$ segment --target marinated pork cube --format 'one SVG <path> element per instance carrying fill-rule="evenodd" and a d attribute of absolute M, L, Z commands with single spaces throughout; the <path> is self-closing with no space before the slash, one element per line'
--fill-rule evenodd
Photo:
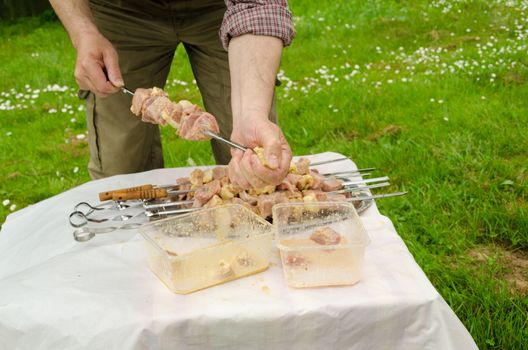
<path fill-rule="evenodd" d="M 247 191 L 242 191 L 239 193 L 239 197 L 245 202 L 251 205 L 256 205 L 257 203 L 257 196 L 250 195 Z"/>
<path fill-rule="evenodd" d="M 213 168 L 213 179 L 220 180 L 223 178 L 228 176 L 227 172 L 227 168 L 224 166 L 221 166 Z"/>
<path fill-rule="evenodd" d="M 223 200 L 219 196 L 215 194 L 207 203 L 203 205 L 203 208 L 210 208 L 222 205 L 223 204 Z"/>
<path fill-rule="evenodd" d="M 237 190 L 235 186 L 231 184 L 225 184 L 221 186 L 220 195 L 223 200 L 233 199 L 238 193 Z"/>
<path fill-rule="evenodd" d="M 217 134 L 219 133 L 219 127 L 216 120 L 214 116 L 206 112 L 202 112 L 200 111 L 193 114 L 185 121 L 182 120 L 181 127 L 178 133 L 180 137 L 189 140 L 196 140 L 201 141 L 208 140 L 211 138 L 203 133 L 205 130 L 210 131 Z M 198 115 L 195 119 L 196 113 Z"/>
<path fill-rule="evenodd" d="M 212 169 L 208 169 L 204 171 L 203 172 L 203 182 L 204 184 L 209 182 L 213 180 L 213 171 Z"/>
<path fill-rule="evenodd" d="M 193 207 L 201 207 L 211 199 L 215 195 L 219 193 L 221 188 L 219 180 L 214 180 L 204 185 L 203 185 L 196 190 L 194 194 L 194 200 Z"/>
<path fill-rule="evenodd" d="M 270 217 L 272 213 L 272 208 L 274 204 L 274 200 L 273 196 L 264 194 L 258 196 L 257 202 L 257 206 L 259 211 L 260 216 L 264 218 Z"/>
<path fill-rule="evenodd" d="M 297 188 L 296 188 L 295 184 L 292 184 L 287 177 L 282 181 L 282 183 L 278 185 L 276 189 L 278 190 L 285 191 L 295 192 Z"/>
<path fill-rule="evenodd" d="M 268 185 L 258 189 L 252 188 L 248 190 L 247 190 L 250 195 L 257 196 L 264 194 L 270 194 L 274 192 L 276 188 L 276 186 L 274 185 Z"/>
<path fill-rule="evenodd" d="M 304 190 L 303 192 L 302 190 L 303 197 L 310 196 L 316 199 L 316 201 L 324 201 L 328 200 L 328 194 L 320 190 Z"/>
<path fill-rule="evenodd" d="M 140 116 L 142 112 L 143 106 L 143 105 L 152 92 L 152 89 L 149 89 L 137 88 L 132 99 L 132 104 L 130 109 L 132 113 L 136 115 L 136 116 Z"/>
<path fill-rule="evenodd" d="M 302 157 L 296 163 L 296 169 L 297 169 L 296 173 L 300 175 L 304 175 L 309 174 L 310 169 L 309 168 L 310 163 L 309 159 Z"/>
<path fill-rule="evenodd" d="M 196 169 L 192 171 L 189 178 L 192 185 L 192 188 L 195 189 L 203 185 L 203 180 L 204 174 L 202 170 L 200 169 Z"/>
<path fill-rule="evenodd" d="M 176 180 L 176 184 L 178 185 L 191 184 L 191 182 L 189 178 L 187 177 L 180 177 L 182 178 L 177 178 Z"/>
<path fill-rule="evenodd" d="M 335 178 L 328 178 L 323 181 L 323 182 L 321 186 L 321 189 L 326 192 L 327 192 L 335 191 L 342 188 L 344 183 L 340 180 Z"/>
<path fill-rule="evenodd" d="M 254 147 L 253 150 L 262 164 L 267 167 L 269 167 L 269 164 L 264 154 L 264 148 L 260 147 Z"/>
<path fill-rule="evenodd" d="M 312 188 L 314 181 L 313 177 L 310 175 L 302 175 L 299 179 L 296 185 L 297 188 L 302 191 L 303 190 Z"/>
<path fill-rule="evenodd" d="M 324 227 L 317 229 L 311 234 L 310 239 L 318 244 L 323 245 L 334 245 L 338 244 L 341 240 L 341 236 L 335 231 L 332 228 L 328 227 Z"/>
<path fill-rule="evenodd" d="M 314 170 L 310 170 L 310 174 L 313 180 L 313 183 L 311 187 L 313 189 L 321 189 L 323 183 L 325 179 L 325 177 L 321 175 L 316 171 Z"/>

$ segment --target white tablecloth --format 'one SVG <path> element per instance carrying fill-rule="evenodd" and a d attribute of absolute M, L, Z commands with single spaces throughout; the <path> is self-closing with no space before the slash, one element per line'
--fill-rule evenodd
<path fill-rule="evenodd" d="M 156 170 L 137 174 L 117 176 L 87 183 L 19 211 L 9 216 L 0 233 L 0 349 L 13 349 L 298 349 L 475 349 L 476 345 L 463 325 L 428 280 L 396 232 L 390 220 L 380 214 L 374 205 L 361 216 L 372 241 L 366 250 L 364 278 L 355 286 L 311 289 L 289 289 L 284 282 L 278 254 L 274 253 L 274 261 L 269 269 L 262 273 L 187 295 L 176 295 L 169 291 L 147 267 L 142 238 L 135 229 L 99 235 L 87 243 L 74 242 L 67 216 L 77 202 L 84 201 L 98 203 L 97 195 L 100 191 L 148 183 L 165 184 L 190 173 L 192 168 Z M 327 171 L 355 169 L 350 160 L 318 167 Z M 313 160 L 332 159 L 341 155 L 329 152 L 312 156 Z"/>

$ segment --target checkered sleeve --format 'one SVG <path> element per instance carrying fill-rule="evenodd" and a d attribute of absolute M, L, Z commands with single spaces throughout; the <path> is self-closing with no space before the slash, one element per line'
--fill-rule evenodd
<path fill-rule="evenodd" d="M 254 35 L 271 36 L 280 38 L 283 42 L 284 46 L 288 46 L 295 35 L 295 29 L 292 19 L 292 15 L 288 8 L 287 0 L 225 0 L 227 8 L 220 30 L 220 36 L 223 46 L 227 51 L 230 39 L 234 37 L 249 33 Z"/>

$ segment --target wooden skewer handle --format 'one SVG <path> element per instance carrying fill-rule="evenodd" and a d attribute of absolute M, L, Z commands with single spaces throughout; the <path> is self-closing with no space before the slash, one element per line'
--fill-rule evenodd
<path fill-rule="evenodd" d="M 153 185 L 149 184 L 128 188 L 126 188 L 109 191 L 99 193 L 99 197 L 100 201 L 112 200 L 113 194 L 114 193 L 129 192 L 153 189 Z"/>
<path fill-rule="evenodd" d="M 117 192 L 112 193 L 112 199 L 115 201 L 122 201 L 138 199 L 147 199 L 164 198 L 168 196 L 166 189 L 162 188 L 152 188 L 154 189 L 139 190 L 135 191 Z"/>

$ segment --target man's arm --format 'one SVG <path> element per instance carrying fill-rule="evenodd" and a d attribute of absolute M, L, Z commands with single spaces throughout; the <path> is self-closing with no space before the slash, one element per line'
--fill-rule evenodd
<path fill-rule="evenodd" d="M 89 90 L 100 96 L 104 96 L 118 91 L 120 87 L 124 85 L 118 63 L 118 56 L 116 51 L 112 45 L 98 30 L 94 22 L 89 6 L 89 0 L 73 0 L 69 1 L 59 0 L 49 0 L 52 6 L 68 32 L 73 45 L 77 51 L 77 57 L 75 71 L 75 77 L 80 89 Z"/>
<path fill-rule="evenodd" d="M 251 187 L 260 188 L 268 184 L 279 184 L 287 174 L 292 156 L 290 148 L 280 128 L 268 119 L 272 103 L 276 76 L 279 66 L 282 48 L 290 43 L 295 33 L 288 8 L 285 0 L 251 1 L 226 0 L 228 7 L 220 33 L 224 47 L 228 48 L 231 79 L 231 98 L 233 114 L 233 132 L 231 136 L 233 140 L 252 148 L 258 146 L 264 148 L 264 155 L 267 161 L 265 166 L 252 151 L 243 152 L 236 150 L 232 151 L 233 157 L 229 165 L 230 179 L 243 188 Z"/>
<path fill-rule="evenodd" d="M 233 118 L 233 128 L 232 139 L 252 148 L 258 146 L 264 148 L 264 154 L 269 166 L 264 166 L 252 151 L 248 151 L 244 154 L 240 151 L 233 152 L 233 159 L 229 166 L 233 169 L 230 173 L 238 185 L 244 188 L 249 187 L 263 188 L 266 184 L 275 184 L 280 183 L 287 173 L 291 159 L 291 150 L 279 127 L 267 119 L 270 113 L 274 90 L 276 76 L 279 65 L 283 42 L 274 37 L 246 34 L 232 39 L 229 48 L 229 61 L 231 77 L 231 86 Z"/>

